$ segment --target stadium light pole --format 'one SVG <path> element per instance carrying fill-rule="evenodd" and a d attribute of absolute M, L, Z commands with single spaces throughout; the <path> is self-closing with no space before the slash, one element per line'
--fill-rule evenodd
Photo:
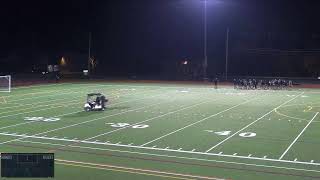
<path fill-rule="evenodd" d="M 88 43 L 88 63 L 87 61 L 88 65 L 87 63 L 88 69 L 88 73 L 90 73 L 91 72 L 90 67 L 91 53 L 91 32 L 89 32 Z"/>
<path fill-rule="evenodd" d="M 207 60 L 207 6 L 208 0 L 202 0 L 204 3 L 204 59 L 203 64 L 204 80 L 206 80 L 208 79 L 207 74 L 208 61 Z M 225 80 L 227 80 L 228 76 L 228 65 L 229 47 L 229 28 L 227 28 L 226 36 L 225 59 Z"/>
<path fill-rule="evenodd" d="M 203 66 L 204 80 L 207 80 L 207 64 L 208 66 L 207 61 L 207 0 L 203 0 L 204 4 L 204 59 Z"/>
<path fill-rule="evenodd" d="M 229 28 L 227 28 L 226 37 L 226 47 L 225 54 L 226 52 L 225 56 L 226 60 L 225 58 L 225 79 L 227 82 L 228 76 L 228 65 L 229 51 Z"/>

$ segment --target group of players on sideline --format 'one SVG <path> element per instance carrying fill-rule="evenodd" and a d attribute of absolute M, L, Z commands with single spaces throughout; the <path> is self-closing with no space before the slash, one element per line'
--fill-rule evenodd
<path fill-rule="evenodd" d="M 292 80 L 278 79 L 273 79 L 269 80 L 263 79 L 264 80 L 250 79 L 233 79 L 234 88 L 237 89 L 267 89 L 278 90 L 291 88 L 293 85 Z"/>
<path fill-rule="evenodd" d="M 272 79 L 266 80 L 268 79 L 262 79 L 258 80 L 253 78 L 252 79 L 248 79 L 244 78 L 246 79 L 233 79 L 234 89 L 247 89 L 245 90 L 254 89 L 261 89 L 265 90 L 269 89 L 274 90 L 288 89 L 294 86 L 292 80 L 280 79 Z M 218 78 L 213 78 L 212 81 L 214 84 L 214 88 L 217 89 L 219 80 Z"/>

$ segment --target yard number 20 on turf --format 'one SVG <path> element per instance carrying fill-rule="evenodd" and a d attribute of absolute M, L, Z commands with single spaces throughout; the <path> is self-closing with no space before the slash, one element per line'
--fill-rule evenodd
<path fill-rule="evenodd" d="M 48 117 L 50 118 L 42 117 L 25 117 L 24 120 L 31 121 L 37 121 L 50 122 L 59 121 L 60 119 L 61 118 Z"/>

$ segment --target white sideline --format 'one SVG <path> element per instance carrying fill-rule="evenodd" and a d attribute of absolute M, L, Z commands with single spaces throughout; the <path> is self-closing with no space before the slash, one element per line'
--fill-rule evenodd
<path fill-rule="evenodd" d="M 281 160 L 286 154 L 295 143 L 298 139 L 304 132 L 312 122 L 319 113 L 318 111 L 309 122 L 299 134 L 294 140 L 283 153 L 280 157 L 279 160 Z"/>
<path fill-rule="evenodd" d="M 51 140 L 66 142 L 71 142 L 88 144 L 101 145 L 111 146 L 118 147 L 122 147 L 138 149 L 154 150 L 170 152 L 175 152 L 189 154 L 205 155 L 221 157 L 226 157 L 242 159 L 257 160 L 273 162 L 279 162 L 295 164 L 311 165 L 316 166 L 320 166 L 320 163 L 310 162 L 297 161 L 283 160 L 258 157 L 251 156 L 251 157 L 246 156 L 234 155 L 223 154 L 213 153 L 200 152 L 192 151 L 181 150 L 169 149 L 158 148 L 137 146 L 131 145 L 117 144 L 101 142 L 91 141 L 86 141 L 71 139 L 48 137 L 33 135 L 21 135 L 6 133 L 0 133 L 0 135 L 19 137 L 23 137 L 11 141 L 21 141 L 21 139 L 30 138 L 38 139 Z M 78 146 L 70 145 L 66 145 L 66 146 L 73 147 L 80 147 Z M 96 148 L 90 147 L 88 148 L 97 149 L 102 149 L 100 148 Z"/>
<path fill-rule="evenodd" d="M 207 150 L 206 153 L 207 153 L 217 147 L 222 144 L 226 141 L 228 140 L 239 133 L 240 132 L 252 125 L 254 124 L 265 117 L 266 116 L 270 114 L 277 109 L 286 104 L 290 102 L 303 94 L 305 92 L 303 92 L 299 94 L 285 102 L 275 108 L 274 108 L 270 111 L 254 121 L 242 128 L 233 134 L 221 141 Z"/>
<path fill-rule="evenodd" d="M 193 123 L 176 130 L 167 134 L 150 141 L 141 145 L 142 146 L 144 146 L 156 141 L 170 135 L 182 130 L 189 127 L 202 122 L 208 119 L 213 117 L 230 110 L 235 108 L 241 105 L 245 104 L 249 102 L 257 99 L 258 98 L 254 98 L 250 100 L 248 100 L 246 101 L 236 105 L 224 110 L 209 116 Z"/>
<path fill-rule="evenodd" d="M 72 145 L 68 145 L 53 143 L 49 143 L 33 141 L 19 140 L 17 141 L 22 142 L 23 142 L 35 144 L 49 145 L 56 146 L 68 147 L 77 148 L 94 150 L 107 151 L 125 153 L 134 154 L 145 155 L 161 157 L 165 157 L 181 159 L 194 160 L 210 162 L 215 162 L 219 163 L 232 164 L 249 166 L 262 167 L 272 168 L 279 169 L 294 170 L 298 171 L 313 172 L 320 172 L 320 171 L 311 169 L 307 169 L 293 168 L 288 167 L 274 166 L 257 164 L 253 164 L 237 162 L 227 161 L 218 160 L 208 159 L 195 158 L 189 157 L 177 156 L 161 154 L 146 153 L 133 151 L 129 151 L 114 149 L 101 148 L 97 148 L 85 146 Z"/>

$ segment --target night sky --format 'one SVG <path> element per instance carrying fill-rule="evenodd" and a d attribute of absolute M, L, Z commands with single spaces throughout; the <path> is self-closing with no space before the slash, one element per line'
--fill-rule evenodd
<path fill-rule="evenodd" d="M 57 64 L 63 55 L 70 62 L 69 71 L 80 71 L 85 68 L 88 55 L 88 35 L 92 32 L 92 56 L 99 62 L 94 73 L 114 76 L 146 76 L 150 77 L 173 76 L 184 67 L 180 67 L 180 62 L 187 59 L 190 63 L 187 68 L 192 71 L 201 65 L 203 58 L 204 4 L 203 0 L 103 0 L 99 1 L 89 0 L 75 0 L 15 1 L 2 1 L 0 11 L 1 22 L 0 37 L 0 71 L 8 73 L 13 72 L 29 72 L 33 69 L 50 64 Z M 226 29 L 230 28 L 229 50 L 230 54 L 229 63 L 229 72 L 233 75 L 296 76 L 311 76 L 319 71 L 320 42 L 319 1 L 249 0 L 207 0 L 208 36 L 208 72 L 210 76 L 223 75 L 225 62 L 225 49 Z"/>

